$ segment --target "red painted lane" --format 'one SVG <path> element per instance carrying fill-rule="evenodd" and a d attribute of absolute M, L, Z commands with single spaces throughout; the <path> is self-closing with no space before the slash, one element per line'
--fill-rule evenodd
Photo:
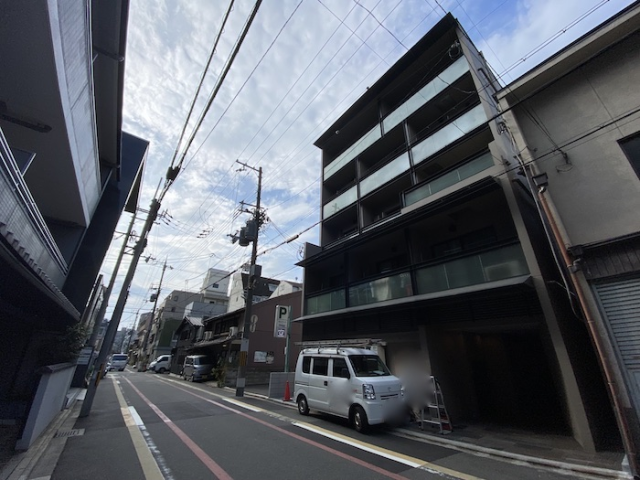
<path fill-rule="evenodd" d="M 199 447 L 189 436 L 176 425 L 131 382 L 128 378 L 124 377 L 124 378 L 141 398 L 178 437 L 197 457 L 219 480 L 233 480 L 231 476 Z"/>
<path fill-rule="evenodd" d="M 165 382 L 173 387 L 205 401 L 232 412 L 293 438 L 300 441 L 320 449 L 380 474 L 395 480 L 407 480 L 407 478 L 384 469 L 377 466 L 324 445 L 291 432 L 260 419 L 252 416 L 246 413 L 210 399 L 184 388 L 176 386 L 171 383 Z"/>

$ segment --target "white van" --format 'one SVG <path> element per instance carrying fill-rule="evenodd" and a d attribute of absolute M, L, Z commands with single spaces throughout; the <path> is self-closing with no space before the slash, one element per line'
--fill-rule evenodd
<path fill-rule="evenodd" d="M 399 417 L 405 410 L 401 381 L 390 373 L 383 361 L 373 351 L 361 348 L 331 347 L 303 349 L 298 358 L 295 374 L 294 396 L 300 415 L 308 415 L 310 409 L 347 418 L 358 432 L 365 432 L 369 425 L 380 424 Z"/>
<path fill-rule="evenodd" d="M 171 360 L 171 355 L 161 355 L 150 363 L 148 370 L 151 371 L 162 374 L 163 373 L 170 370 Z"/>

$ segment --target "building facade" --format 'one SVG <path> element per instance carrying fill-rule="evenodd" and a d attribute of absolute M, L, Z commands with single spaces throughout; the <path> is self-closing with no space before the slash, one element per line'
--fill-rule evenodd
<path fill-rule="evenodd" d="M 300 316 L 302 291 L 297 291 L 259 302 L 252 307 L 252 320 L 250 324 L 249 347 L 247 362 L 246 381 L 247 385 L 268 384 L 271 372 L 283 372 L 285 365 L 285 348 L 286 342 L 284 337 L 276 337 L 275 327 L 277 306 L 291 306 L 291 319 L 295 320 Z M 241 308 L 225 314 L 203 320 L 202 338 L 197 338 L 188 350 L 189 354 L 205 354 L 211 356 L 223 373 L 224 383 L 228 386 L 235 387 L 237 375 L 242 334 L 244 327 L 245 308 Z M 289 371 L 293 372 L 300 347 L 295 344 L 302 340 L 302 326 L 292 321 L 291 326 L 289 360 Z"/>
<path fill-rule="evenodd" d="M 205 276 L 202 287 L 202 291 L 205 303 L 228 305 L 229 299 L 230 273 L 226 271 L 217 269 L 209 268 Z"/>
<path fill-rule="evenodd" d="M 611 393 L 621 414 L 621 428 L 630 431 L 630 440 L 640 446 L 640 227 L 640 91 L 637 87 L 640 80 L 640 6 L 636 3 L 513 82 L 498 93 L 506 128 L 519 154 L 517 160 L 524 165 L 530 181 L 538 187 L 535 197 L 542 217 L 549 226 L 550 236 L 558 252 L 567 257 L 566 282 L 581 301 L 573 302 L 593 329 L 591 336 L 598 346 L 602 365 L 611 385 L 618 386 Z"/>
<path fill-rule="evenodd" d="M 134 212 L 148 142 L 122 132 L 122 109 L 128 5 L 127 1 L 101 2 L 52 2 L 36 4 L 1 0 L 0 5 L 0 91 L 0 257 L 0 358 L 4 366 L 0 372 L 0 417 L 23 421 L 30 408 L 40 367 L 60 362 L 66 353 L 56 349 L 66 332 L 80 321 L 122 210 Z"/>
<path fill-rule="evenodd" d="M 231 277 L 231 285 L 229 293 L 229 298 L 228 313 L 246 307 L 246 292 L 249 275 L 245 273 L 236 272 Z M 253 304 L 258 303 L 267 299 L 275 292 L 281 281 L 278 280 L 260 277 L 257 281 L 253 288 Z"/>
<path fill-rule="evenodd" d="M 149 331 L 149 338 L 147 342 L 146 352 L 147 363 L 162 355 L 166 355 L 171 354 L 172 343 L 174 336 L 176 330 L 184 318 L 186 309 L 193 307 L 193 304 L 203 303 L 203 293 L 178 290 L 173 290 L 162 302 L 157 309 Z"/>
<path fill-rule="evenodd" d="M 493 424 L 539 432 L 573 436 L 587 451 L 619 444 L 619 438 L 596 358 L 583 325 L 573 317 L 565 295 L 540 221 L 531 205 L 530 194 L 512 174 L 516 149 L 503 131 L 498 104 L 493 95 L 501 88 L 484 60 L 457 21 L 449 13 L 376 82 L 315 142 L 322 151 L 322 176 L 320 245 L 306 244 L 302 318 L 304 340 L 380 338 L 386 346 L 380 352 L 397 375 L 417 367 L 439 379 L 447 397 L 448 409 L 455 422 Z M 567 348 L 567 335 L 574 348 Z"/>

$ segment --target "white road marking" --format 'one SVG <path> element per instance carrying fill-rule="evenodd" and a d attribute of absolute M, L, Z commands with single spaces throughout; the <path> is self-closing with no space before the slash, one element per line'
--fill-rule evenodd
<path fill-rule="evenodd" d="M 242 402 L 237 400 L 226 397 L 222 397 L 223 400 L 227 402 L 242 408 L 258 413 L 262 413 L 266 412 L 264 410 Z"/>
<path fill-rule="evenodd" d="M 348 437 L 302 422 L 292 422 L 293 425 L 331 439 L 354 447 L 389 459 L 409 466 L 415 468 L 421 467 L 425 462 L 418 459 L 414 459 L 410 457 L 406 457 L 387 450 L 372 446 Z"/>
<path fill-rule="evenodd" d="M 131 416 L 137 426 L 144 426 L 144 424 L 141 418 L 134 407 L 133 406 L 129 406 L 128 408 Z"/>

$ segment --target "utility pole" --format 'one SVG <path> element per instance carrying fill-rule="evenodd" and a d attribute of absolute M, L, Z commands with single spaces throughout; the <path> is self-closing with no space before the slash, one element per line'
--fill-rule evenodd
<path fill-rule="evenodd" d="M 262 216 L 260 208 L 261 198 L 262 168 L 256 169 L 244 163 L 237 161 L 237 163 L 258 173 L 258 181 L 256 205 L 253 214 L 253 220 L 255 227 L 255 231 L 252 240 L 252 250 L 247 288 L 245 311 L 241 343 L 238 373 L 236 383 L 236 397 L 243 397 L 246 383 L 246 367 L 248 362 L 249 340 L 253 298 L 253 289 L 255 282 L 261 277 L 261 268 L 256 265 L 258 239 L 260 227 L 262 222 Z M 241 232 L 240 244 L 242 245 L 242 230 Z M 247 227 L 246 231 L 251 230 Z"/>
<path fill-rule="evenodd" d="M 140 257 L 147 244 L 147 237 L 156 218 L 161 205 L 159 200 L 154 198 L 151 203 L 149 212 L 141 233 L 137 242 L 134 246 L 132 260 L 126 275 L 110 322 L 105 335 L 101 350 L 96 361 L 97 369 L 94 369 L 79 416 L 84 417 L 89 415 L 98 385 L 101 379 L 105 362 L 114 340 L 129 292 L 129 288 L 133 279 Z"/>
<path fill-rule="evenodd" d="M 139 355 L 138 362 L 138 370 L 140 371 L 142 366 L 142 371 L 146 370 L 146 367 L 148 356 L 146 352 L 151 331 L 154 324 L 154 319 L 159 297 L 160 297 L 163 279 L 165 272 L 167 268 L 167 263 L 165 259 L 159 283 L 155 294 L 154 303 L 151 314 L 151 318 L 147 330 L 146 328 L 144 340 L 142 348 L 142 360 Z"/>
<path fill-rule="evenodd" d="M 132 217 L 124 237 L 124 241 L 119 253 L 109 284 L 104 294 L 103 300 L 96 316 L 91 336 L 88 341 L 88 345 L 94 347 L 96 342 L 99 330 L 105 315 L 109 300 L 112 293 L 121 262 L 136 219 L 135 212 Z"/>

